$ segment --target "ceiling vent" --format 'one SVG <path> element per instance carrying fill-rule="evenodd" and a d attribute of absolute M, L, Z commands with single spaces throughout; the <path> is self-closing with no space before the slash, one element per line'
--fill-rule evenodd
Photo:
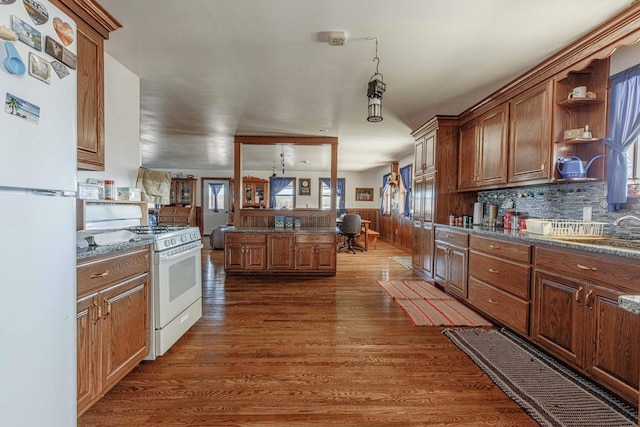
<path fill-rule="evenodd" d="M 329 45 L 334 46 L 345 46 L 347 42 L 347 37 L 346 32 L 329 32 L 328 35 L 328 41 Z"/>

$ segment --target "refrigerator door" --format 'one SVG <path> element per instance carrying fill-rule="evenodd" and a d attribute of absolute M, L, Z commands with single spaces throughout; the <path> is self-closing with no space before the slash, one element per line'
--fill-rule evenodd
<path fill-rule="evenodd" d="M 63 197 L 31 196 L 18 192 L 0 192 L 0 234 L 2 241 L 0 245 L 0 282 L 2 289 L 0 302 L 0 426 L 47 426 L 64 427 L 75 426 L 77 421 L 76 386 L 77 371 L 76 354 L 76 300 L 75 199 Z"/>
<path fill-rule="evenodd" d="M 10 4 L 0 1 L 0 24 L 16 29 L 21 40 L 15 41 L 0 40 L 0 99 L 3 105 L 0 115 L 0 128 L 2 132 L 0 139 L 0 187 L 15 187 L 54 190 L 75 191 L 77 128 L 77 73 L 74 66 L 77 41 L 77 33 L 74 21 L 46 0 L 39 0 L 30 5 L 44 8 L 44 12 L 32 13 L 36 18 L 32 19 L 27 12 L 27 2 L 17 1 Z M 19 56 L 26 69 L 23 74 L 14 74 L 5 65 L 5 60 L 10 53 Z M 72 40 L 70 45 L 64 45 L 54 26 L 64 35 L 60 28 L 71 29 L 71 37 L 65 35 L 65 44 Z M 54 68 L 62 71 L 62 79 Z"/>

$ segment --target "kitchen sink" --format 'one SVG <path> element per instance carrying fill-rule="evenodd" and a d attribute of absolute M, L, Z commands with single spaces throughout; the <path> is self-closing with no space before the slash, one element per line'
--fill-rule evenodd
<path fill-rule="evenodd" d="M 621 249 L 637 250 L 640 251 L 640 240 L 621 239 L 615 238 L 605 238 L 601 239 L 597 238 L 591 239 L 585 238 L 575 239 L 567 238 L 563 238 L 562 241 L 574 243 L 616 248 Z"/>

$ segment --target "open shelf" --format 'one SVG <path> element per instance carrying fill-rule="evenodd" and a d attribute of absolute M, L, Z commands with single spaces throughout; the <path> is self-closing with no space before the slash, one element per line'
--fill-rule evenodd
<path fill-rule="evenodd" d="M 557 104 L 564 107 L 578 107 L 591 105 L 601 103 L 605 101 L 601 98 L 570 98 L 568 99 L 564 99 Z"/>
<path fill-rule="evenodd" d="M 564 178 L 556 179 L 555 182 L 560 183 L 570 183 L 589 182 L 593 182 L 600 181 L 600 179 L 596 178 L 592 178 L 587 177 L 583 178 Z"/>
<path fill-rule="evenodd" d="M 601 142 L 604 140 L 601 138 L 574 138 L 565 140 L 557 141 L 556 140 L 556 144 L 585 144 L 592 143 Z"/>

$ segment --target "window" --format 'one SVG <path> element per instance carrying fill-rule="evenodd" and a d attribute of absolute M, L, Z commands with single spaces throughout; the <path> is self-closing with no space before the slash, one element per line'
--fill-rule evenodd
<path fill-rule="evenodd" d="M 320 198 L 320 202 L 319 204 L 321 209 L 330 209 L 331 202 L 330 197 L 331 193 L 330 184 L 330 178 L 320 178 L 320 192 L 319 190 Z M 345 209 L 345 201 L 344 197 L 345 187 L 345 178 L 337 178 L 336 204 L 338 209 Z"/>
<path fill-rule="evenodd" d="M 220 210 L 226 210 L 225 203 L 225 185 L 222 183 L 210 183 L 208 187 L 208 209 L 218 212 Z"/>
<path fill-rule="evenodd" d="M 639 138 L 627 151 L 627 196 L 632 197 L 640 197 L 640 152 L 639 148 L 640 140 Z"/>
<path fill-rule="evenodd" d="M 286 187 L 275 194 L 275 204 L 273 207 L 277 209 L 294 209 L 295 205 L 295 178 L 290 178 L 291 180 Z"/>

